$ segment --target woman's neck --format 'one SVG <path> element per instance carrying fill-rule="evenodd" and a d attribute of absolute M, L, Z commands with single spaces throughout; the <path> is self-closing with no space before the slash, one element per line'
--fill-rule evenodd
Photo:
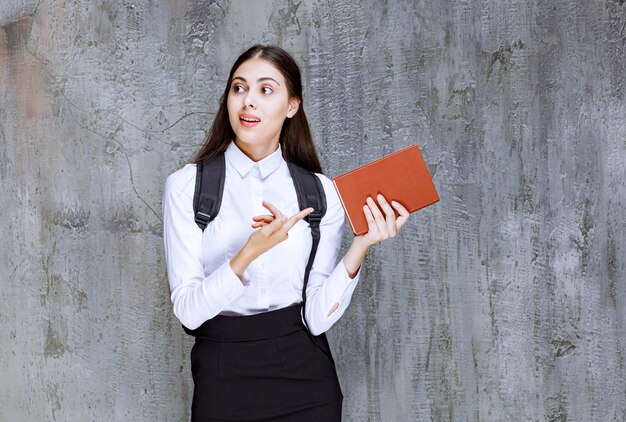
<path fill-rule="evenodd" d="M 256 162 L 260 161 L 270 155 L 278 149 L 278 141 L 274 142 L 270 144 L 262 144 L 256 145 L 244 142 L 238 139 L 235 139 L 235 143 L 238 148 L 249 158 L 253 161 Z"/>

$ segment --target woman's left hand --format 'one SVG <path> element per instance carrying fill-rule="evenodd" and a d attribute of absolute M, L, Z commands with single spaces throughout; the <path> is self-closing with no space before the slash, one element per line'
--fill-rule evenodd
<path fill-rule="evenodd" d="M 401 227 L 405 224 L 409 217 L 409 213 L 407 209 L 399 203 L 395 201 L 391 201 L 391 206 L 381 193 L 377 196 L 378 204 L 369 196 L 363 209 L 368 225 L 368 233 L 355 237 L 354 241 L 362 244 L 367 247 L 371 246 L 383 240 L 396 236 Z M 399 215 L 396 219 L 394 209 L 398 211 Z"/>

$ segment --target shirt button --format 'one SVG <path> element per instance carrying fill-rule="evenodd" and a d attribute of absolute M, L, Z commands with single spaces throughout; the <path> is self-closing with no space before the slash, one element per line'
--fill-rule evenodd
<path fill-rule="evenodd" d="M 262 263 L 259 267 L 259 269 L 263 271 L 265 268 L 265 267 Z"/>
<path fill-rule="evenodd" d="M 266 289 L 264 288 L 261 289 L 261 294 L 265 294 L 266 293 Z"/>

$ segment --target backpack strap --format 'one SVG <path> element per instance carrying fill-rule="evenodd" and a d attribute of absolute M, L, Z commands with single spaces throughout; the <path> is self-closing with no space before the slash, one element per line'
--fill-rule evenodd
<path fill-rule="evenodd" d="M 305 272 L 302 293 L 302 313 L 304 324 L 310 332 L 306 319 L 305 306 L 306 308 L 306 290 L 310 273 L 316 254 L 320 238 L 320 223 L 326 212 L 326 198 L 324 190 L 320 180 L 314 173 L 292 163 L 287 162 L 297 195 L 300 209 L 301 210 L 311 207 L 315 210 L 303 219 L 309 223 L 312 236 L 312 246 Z"/>
<path fill-rule="evenodd" d="M 197 164 L 196 180 L 193 206 L 196 224 L 203 232 L 207 226 L 218 214 L 220 210 L 225 178 L 225 157 L 223 153 L 215 157 Z"/>

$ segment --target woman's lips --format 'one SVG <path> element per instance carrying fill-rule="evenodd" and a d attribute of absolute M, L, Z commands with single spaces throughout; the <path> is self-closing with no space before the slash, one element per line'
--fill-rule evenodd
<path fill-rule="evenodd" d="M 249 114 L 240 114 L 239 117 L 240 123 L 245 127 L 252 127 L 260 123 L 261 119 L 256 116 Z"/>

